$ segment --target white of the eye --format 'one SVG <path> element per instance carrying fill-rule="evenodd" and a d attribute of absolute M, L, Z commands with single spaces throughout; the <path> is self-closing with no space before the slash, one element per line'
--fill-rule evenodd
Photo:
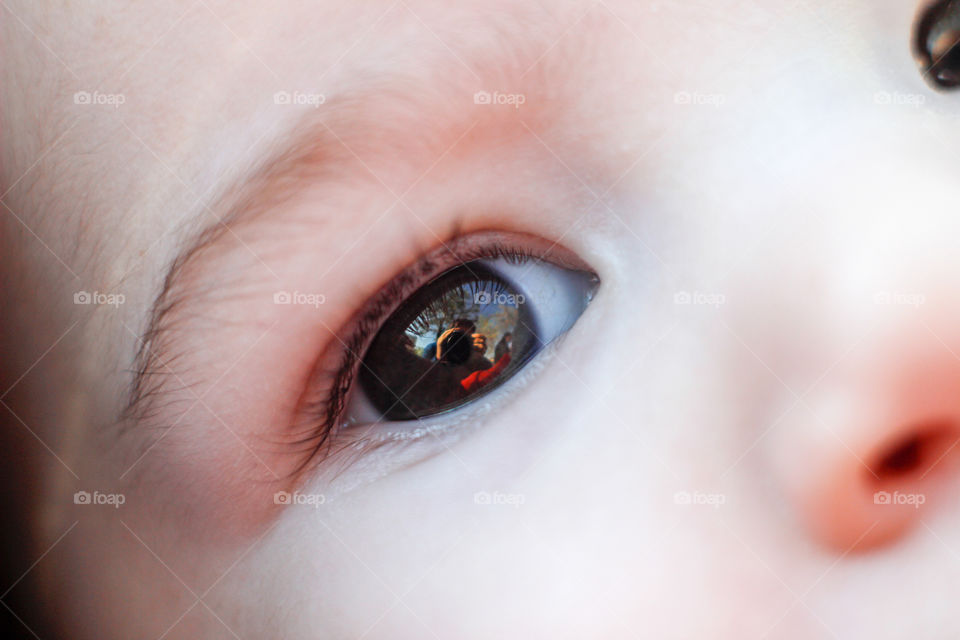
<path fill-rule="evenodd" d="M 523 301 L 535 319 L 537 325 L 528 329 L 536 332 L 542 344 L 548 344 L 570 329 L 583 312 L 589 303 L 594 289 L 595 277 L 590 273 L 564 268 L 543 260 L 533 259 L 515 264 L 499 258 L 480 260 L 482 264 L 508 282 L 523 297 Z"/>

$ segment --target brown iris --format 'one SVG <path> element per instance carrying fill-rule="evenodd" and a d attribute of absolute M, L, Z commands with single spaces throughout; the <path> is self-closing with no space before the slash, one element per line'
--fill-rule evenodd
<path fill-rule="evenodd" d="M 387 320 L 369 347 L 360 369 L 358 379 L 368 399 L 386 420 L 411 420 L 443 412 L 460 406 L 492 390 L 528 361 L 542 346 L 534 318 L 523 295 L 512 285 L 478 260 L 454 268 L 422 287 Z"/>

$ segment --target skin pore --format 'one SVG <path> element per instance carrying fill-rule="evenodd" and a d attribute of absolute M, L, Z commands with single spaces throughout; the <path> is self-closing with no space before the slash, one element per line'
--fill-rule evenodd
<path fill-rule="evenodd" d="M 903 2 L 560 2 L 228 3 L 3 4 L 0 107 L 0 375 L 9 522 L 3 601 L 22 626 L 45 638 L 738 638 L 901 637 L 907 619 L 914 637 L 947 638 L 959 625 L 960 490 L 955 489 L 960 372 L 956 256 L 960 102 L 925 86 L 910 56 L 910 27 L 918 6 Z M 570 331 L 489 397 L 428 425 L 380 425 L 381 445 L 310 458 L 302 397 L 320 392 L 372 299 L 402 273 L 413 273 L 406 294 L 491 240 L 598 274 L 597 295 Z M 275 305 L 280 290 L 323 296 L 322 305 Z M 74 503 L 77 491 L 123 496 L 123 505 Z M 876 491 L 923 497 L 923 505 L 877 503 Z M 277 491 L 322 497 L 322 504 L 279 504 Z M 77 304 L 80 291 L 122 297 L 122 303 Z"/>

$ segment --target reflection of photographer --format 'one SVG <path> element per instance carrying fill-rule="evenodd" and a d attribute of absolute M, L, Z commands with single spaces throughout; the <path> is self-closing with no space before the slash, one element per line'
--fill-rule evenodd
<path fill-rule="evenodd" d="M 455 327 L 445 331 L 440 337 L 437 343 L 437 360 L 442 363 L 455 366 L 464 365 L 471 357 L 473 350 L 473 342 L 471 338 L 472 334 L 462 328 Z"/>
<path fill-rule="evenodd" d="M 454 322 L 453 327 L 442 333 L 437 343 L 437 359 L 445 364 L 464 367 L 467 373 L 475 371 L 488 369 L 493 365 L 485 356 L 487 348 L 487 339 L 485 335 L 477 332 L 475 323 L 467 319 L 459 319 Z"/>

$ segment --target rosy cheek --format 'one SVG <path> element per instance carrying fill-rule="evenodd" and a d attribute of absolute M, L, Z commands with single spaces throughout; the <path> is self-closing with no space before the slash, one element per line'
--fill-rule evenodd
<path fill-rule="evenodd" d="M 178 377 L 178 383 L 190 388 L 172 392 L 179 398 L 155 418 L 163 436 L 132 472 L 156 476 L 168 499 L 191 515 L 182 522 L 195 524 L 198 532 L 252 533 L 269 521 L 275 508 L 272 497 L 275 491 L 287 488 L 295 479 L 294 472 L 303 459 L 291 446 L 288 435 L 298 387 L 306 376 L 309 359 L 302 357 L 316 348 L 310 339 L 288 341 L 283 336 L 294 328 L 282 322 L 263 329 L 257 322 L 259 341 L 251 345 L 251 334 L 245 334 L 243 340 L 233 340 L 225 336 L 207 341 L 207 355 L 211 362 L 188 366 Z M 290 343 L 301 345 L 303 353 L 294 353 Z M 165 431 L 164 424 L 173 424 Z"/>

